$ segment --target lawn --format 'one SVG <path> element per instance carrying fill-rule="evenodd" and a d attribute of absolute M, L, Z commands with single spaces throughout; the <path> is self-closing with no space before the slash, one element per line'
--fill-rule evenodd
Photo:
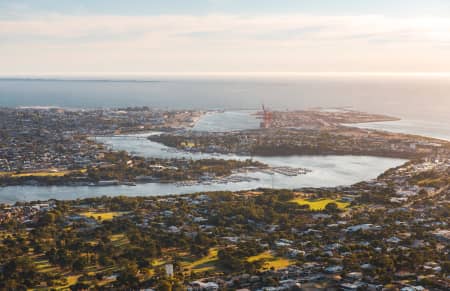
<path fill-rule="evenodd" d="M 37 272 L 42 273 L 47 273 L 60 274 L 63 279 L 54 281 L 55 286 L 50 287 L 39 287 L 34 290 L 47 290 L 51 289 L 58 290 L 68 290 L 71 285 L 77 284 L 78 278 L 82 275 L 71 275 L 67 273 L 62 272 L 62 270 L 58 267 L 49 263 L 49 261 L 42 256 L 36 255 L 31 255 L 30 257 L 33 261 L 36 267 Z"/>
<path fill-rule="evenodd" d="M 187 260 L 187 261 L 181 263 L 183 269 L 186 269 L 195 273 L 208 271 L 213 270 L 216 268 L 216 264 L 218 260 L 218 252 L 217 248 L 211 248 L 206 256 L 197 260 L 191 261 Z"/>
<path fill-rule="evenodd" d="M 6 231 L 1 230 L 3 231 L 0 231 L 0 245 L 2 240 L 3 241 L 6 237 L 11 236 L 14 234 L 10 232 L 5 230 Z"/>
<path fill-rule="evenodd" d="M 449 183 L 450 181 L 450 180 L 448 180 L 449 182 L 448 183 L 445 177 L 441 177 L 439 178 L 434 178 L 424 179 L 417 182 L 417 185 L 423 187 L 434 187 L 438 188 Z"/>
<path fill-rule="evenodd" d="M 130 243 L 127 237 L 123 234 L 115 234 L 110 236 L 110 240 L 113 244 L 113 245 L 117 247 L 122 246 Z"/>
<path fill-rule="evenodd" d="M 38 260 L 36 257 L 35 261 L 36 265 L 36 269 L 40 272 L 44 273 L 53 272 L 57 271 L 59 269 L 55 266 L 51 265 L 48 261 L 48 260 L 40 258 Z"/>
<path fill-rule="evenodd" d="M 123 215 L 127 213 L 128 212 L 100 212 L 86 211 L 88 212 L 83 212 L 79 214 L 86 217 L 95 217 L 93 218 L 98 219 L 101 221 L 111 220 L 115 217 L 118 217 Z"/>
<path fill-rule="evenodd" d="M 256 261 L 263 260 L 270 260 L 274 258 L 271 252 L 267 251 L 258 255 L 252 256 L 247 258 L 247 261 L 251 263 Z"/>
<path fill-rule="evenodd" d="M 293 262 L 285 258 L 275 258 L 274 260 L 266 261 L 263 266 L 263 269 L 267 269 L 265 270 L 272 269 L 272 268 L 276 270 L 281 269 L 283 269 L 293 264 Z"/>
<path fill-rule="evenodd" d="M 84 170 L 74 170 L 54 171 L 44 171 L 28 172 L 20 173 L 4 172 L 0 172 L 0 176 L 9 176 L 13 178 L 30 177 L 60 177 L 73 173 L 85 173 L 87 169 L 82 169 Z"/>
<path fill-rule="evenodd" d="M 75 285 L 78 281 L 78 279 L 82 276 L 80 275 L 70 275 L 65 277 L 67 281 L 68 282 L 64 285 L 58 286 L 53 288 L 57 290 L 68 290 L 70 286 Z"/>
<path fill-rule="evenodd" d="M 50 288 L 47 287 L 43 288 L 37 288 L 34 290 L 70 290 L 70 288 L 69 287 L 76 284 L 81 276 L 82 275 L 68 275 L 64 277 L 66 280 L 66 282 L 58 281 L 56 283 L 61 285 L 53 286 Z"/>
<path fill-rule="evenodd" d="M 310 210 L 317 211 L 324 210 L 326 206 L 330 203 L 336 203 L 339 209 L 344 209 L 346 208 L 351 204 L 347 202 L 343 202 L 335 199 L 320 199 L 316 200 L 300 198 L 297 198 L 290 201 L 296 203 L 299 205 L 309 205 L 310 209 Z"/>
<path fill-rule="evenodd" d="M 195 143 L 189 142 L 181 142 L 180 146 L 185 147 L 195 147 Z"/>
<path fill-rule="evenodd" d="M 267 251 L 255 256 L 248 257 L 247 260 L 249 262 L 263 261 L 264 262 L 261 270 L 267 270 L 272 269 L 272 268 L 276 270 L 285 268 L 294 263 L 288 259 L 281 257 L 276 257 L 269 251 Z"/>
<path fill-rule="evenodd" d="M 14 178 L 25 177 L 61 177 L 66 175 L 70 173 L 69 171 L 65 171 L 51 172 L 41 171 L 43 172 L 35 172 L 23 173 L 13 174 L 10 176 Z"/>
<path fill-rule="evenodd" d="M 165 264 L 167 262 L 163 259 L 156 259 L 152 261 L 152 266 L 155 267 L 161 266 Z"/>

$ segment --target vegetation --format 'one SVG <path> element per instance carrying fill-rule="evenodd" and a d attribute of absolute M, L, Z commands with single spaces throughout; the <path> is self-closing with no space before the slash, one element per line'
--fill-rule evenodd
<path fill-rule="evenodd" d="M 234 160 L 212 159 L 193 160 L 181 159 L 147 159 L 140 157 L 134 157 L 123 151 L 121 152 L 109 152 L 104 155 L 104 163 L 100 166 L 90 166 L 86 169 L 78 170 L 71 170 L 54 172 L 50 171 L 41 172 L 11 173 L 0 176 L 0 185 L 18 185 L 30 183 L 41 185 L 59 185 L 64 184 L 73 185 L 90 183 L 95 184 L 101 181 L 134 182 L 170 182 L 192 180 L 196 180 L 203 176 L 214 177 L 222 177 L 231 175 L 234 170 L 246 167 L 266 167 L 262 163 L 250 160 L 242 161 Z"/>
<path fill-rule="evenodd" d="M 192 272 L 196 273 L 209 271 L 213 270 L 217 267 L 218 259 L 218 249 L 216 248 L 212 248 L 208 250 L 208 254 L 205 256 L 199 259 L 192 261 L 185 261 L 181 262 L 181 266 L 183 270 L 188 272 L 188 273 Z"/>
<path fill-rule="evenodd" d="M 386 286 L 403 282 L 441 289 L 450 271 L 445 238 L 439 234 L 450 221 L 447 185 L 429 195 L 420 191 L 408 203 L 408 207 L 401 207 L 388 201 L 395 193 L 395 181 L 417 183 L 426 179 L 441 179 L 447 173 L 412 175 L 399 167 L 405 178 L 399 180 L 396 172 L 385 175 L 381 181 L 359 183 L 349 187 L 290 190 L 259 189 L 255 191 L 200 193 L 188 195 L 157 197 L 103 197 L 69 201 L 48 201 L 41 210 L 40 203 L 17 203 L 14 207 L 0 206 L 0 289 L 13 290 L 38 289 L 136 289 L 181 290 L 191 282 L 203 278 L 214 278 L 218 281 L 232 282 L 230 289 L 243 288 L 247 283 L 254 287 L 278 286 L 289 270 L 293 270 L 301 280 L 314 277 L 329 278 L 327 268 L 339 265 L 342 275 L 359 272 L 365 280 Z M 343 193 L 354 202 L 343 202 L 337 193 Z M 174 273 L 169 277 L 165 271 L 166 265 L 172 265 Z M 320 284 L 336 287 L 334 279 Z M 252 282 L 242 281 L 245 274 L 249 274 Z M 405 274 L 415 274 L 412 278 L 401 278 Z"/>
<path fill-rule="evenodd" d="M 91 217 L 95 219 L 97 219 L 101 221 L 111 220 L 115 217 L 118 217 L 122 215 L 126 214 L 126 212 L 94 212 L 91 211 L 87 212 L 83 212 L 79 214 L 86 217 Z"/>
<path fill-rule="evenodd" d="M 0 177 L 18 178 L 31 177 L 62 177 L 70 175 L 74 175 L 87 172 L 85 171 L 87 170 L 84 169 L 80 170 L 65 170 L 59 171 L 61 170 L 49 171 L 44 171 L 22 172 L 0 172 Z"/>
<path fill-rule="evenodd" d="M 159 135 L 153 135 L 148 138 L 154 141 L 159 142 L 171 147 L 196 152 L 229 153 L 264 156 L 317 155 L 361 155 L 413 159 L 422 158 L 431 153 L 436 154 L 443 148 L 450 149 L 450 143 L 430 138 L 370 130 L 369 135 L 366 130 L 339 126 L 335 128 L 309 129 L 300 129 L 286 128 L 251 130 L 223 134 L 217 133 L 188 132 L 176 133 L 166 133 Z M 411 143 L 422 142 L 439 144 L 439 147 L 424 145 L 426 151 L 421 150 L 411 147 Z"/>
<path fill-rule="evenodd" d="M 261 270 L 275 269 L 276 270 L 280 269 L 285 268 L 293 264 L 294 264 L 294 262 L 288 259 L 281 257 L 275 257 L 270 251 L 266 251 L 254 256 L 252 256 L 247 258 L 247 262 L 251 263 L 256 262 L 262 262 L 262 265 Z"/>
<path fill-rule="evenodd" d="M 314 200 L 301 198 L 297 198 L 290 201 L 302 206 L 307 205 L 310 210 L 314 211 L 318 211 L 325 210 L 328 205 L 332 203 L 336 205 L 340 210 L 342 210 L 346 208 L 351 204 L 347 202 L 343 202 L 335 199 L 320 199 Z"/>

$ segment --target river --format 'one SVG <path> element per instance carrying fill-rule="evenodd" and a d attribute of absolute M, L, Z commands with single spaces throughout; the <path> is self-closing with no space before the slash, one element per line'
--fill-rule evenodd
<path fill-rule="evenodd" d="M 271 166 L 279 166 L 302 167 L 312 171 L 306 174 L 292 177 L 279 174 L 272 175 L 260 172 L 244 174 L 249 177 L 258 178 L 260 181 L 240 182 L 236 183 L 180 186 L 166 183 L 155 183 L 139 184 L 135 186 L 107 186 L 103 187 L 95 186 L 13 186 L 0 188 L 0 201 L 10 203 L 18 201 L 45 200 L 52 198 L 59 199 L 73 199 L 89 197 L 126 195 L 127 196 L 148 196 L 191 193 L 196 192 L 230 190 L 234 191 L 254 189 L 260 187 L 289 188 L 289 189 L 305 187 L 330 187 L 342 185 L 350 185 L 361 181 L 375 178 L 387 169 L 403 164 L 407 160 L 365 156 L 296 156 L 264 157 L 254 156 L 253 159 L 267 164 Z M 125 150 L 133 154 L 147 157 L 199 159 L 203 158 L 246 159 L 250 156 L 192 153 L 173 150 L 159 143 L 153 142 L 146 139 L 148 135 L 157 133 L 147 133 L 145 134 L 123 135 L 111 137 L 96 137 L 95 139 L 116 150 Z M 250 111 L 230 111 L 207 114 L 194 126 L 194 130 L 213 131 L 224 131 L 254 128 L 258 126 L 258 121 Z"/>

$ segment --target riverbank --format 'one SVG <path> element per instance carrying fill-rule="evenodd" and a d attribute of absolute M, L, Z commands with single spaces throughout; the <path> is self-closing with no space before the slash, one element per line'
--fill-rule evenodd
<path fill-rule="evenodd" d="M 147 136 L 158 133 L 146 133 L 112 136 L 97 136 L 94 140 L 115 151 L 120 151 L 124 150 L 134 156 L 139 156 L 147 158 L 200 160 L 209 158 L 216 159 L 231 159 L 238 160 L 253 159 L 274 168 L 281 167 L 296 168 L 300 167 L 312 170 L 297 176 L 282 175 L 278 173 L 266 173 L 262 172 L 254 173 L 236 174 L 245 178 L 232 183 L 216 183 L 217 181 L 207 181 L 203 183 L 191 182 L 186 184 L 160 183 L 136 184 L 136 186 L 124 185 L 113 185 L 101 187 L 83 186 L 23 186 L 5 187 L 0 189 L 0 196 L 4 197 L 3 201 L 17 201 L 35 199 L 46 199 L 53 198 L 76 199 L 82 197 L 96 197 L 105 195 L 118 196 L 116 195 L 144 196 L 182 194 L 203 191 L 218 191 L 227 190 L 234 191 L 255 189 L 260 187 L 273 188 L 286 188 L 291 189 L 303 187 L 331 187 L 341 185 L 348 185 L 373 179 L 388 169 L 396 167 L 406 162 L 406 159 L 395 159 L 348 155 L 340 156 L 280 156 L 276 157 L 262 156 L 252 156 L 229 154 L 213 154 L 188 152 L 171 148 L 158 143 L 147 140 Z M 251 119 L 251 124 L 255 124 L 259 121 L 248 112 L 237 114 Z M 216 125 L 224 125 L 220 118 L 215 118 Z M 217 112 L 218 117 L 223 116 L 222 112 Z M 217 128 L 213 122 L 211 129 Z M 228 117 L 236 116 L 236 114 L 229 114 Z"/>
<path fill-rule="evenodd" d="M 219 181 L 226 181 L 226 178 L 240 169 L 267 170 L 271 168 L 266 165 L 250 159 L 244 160 L 218 159 L 204 159 L 198 160 L 176 159 L 160 159 L 152 157 L 145 158 L 137 156 L 133 156 L 124 151 L 116 151 L 112 150 L 104 154 L 101 163 L 93 165 L 81 170 L 53 172 L 42 172 L 16 173 L 0 175 L 0 185 L 5 186 L 27 185 L 32 186 L 115 186 L 119 185 L 136 186 L 136 183 L 173 183 L 187 181 L 205 181 L 215 179 Z"/>
<path fill-rule="evenodd" d="M 448 155 L 450 151 L 450 143 L 446 141 L 419 136 L 373 130 L 367 130 L 351 127 L 340 126 L 335 128 L 307 129 L 290 128 L 246 130 L 223 133 L 217 132 L 207 132 L 185 131 L 148 136 L 151 141 L 161 143 L 168 147 L 195 153 L 210 153 L 231 154 L 247 156 L 280 156 L 309 155 L 361 155 L 396 158 L 415 159 L 437 154 Z"/>
<path fill-rule="evenodd" d="M 289 289 L 292 281 L 302 285 L 319 283 L 335 290 L 353 283 L 363 286 L 384 284 L 385 288 L 405 288 L 413 284 L 447 291 L 449 285 L 446 279 L 448 268 L 445 245 L 448 240 L 448 211 L 450 171 L 450 160 L 425 160 L 410 162 L 387 172 L 376 179 L 347 186 L 334 187 L 302 188 L 293 190 L 261 189 L 254 191 L 231 191 L 209 192 L 204 190 L 192 194 L 149 197 L 91 197 L 84 199 L 47 200 L 0 206 L 0 237 L 4 237 L 3 258 L 9 268 L 36 270 L 30 273 L 36 280 L 22 279 L 30 289 L 44 285 L 54 288 L 76 284 L 87 288 L 123 286 L 122 277 L 130 278 L 129 265 L 135 265 L 132 283 L 143 288 L 153 288 L 159 278 L 154 275 L 177 267 L 176 277 L 188 287 L 197 286 L 200 279 L 208 278 L 209 282 L 224 289 L 259 288 L 268 284 L 281 285 Z M 393 261 L 385 258 L 394 251 L 398 255 Z M 16 284 L 14 273 L 8 272 L 10 281 Z M 273 281 L 273 277 L 291 279 Z M 373 270 L 382 275 L 374 277 Z M 68 277 L 74 278 L 69 282 L 63 280 Z M 411 265 L 411 258 L 417 258 Z"/>
<path fill-rule="evenodd" d="M 18 186 L 0 187 L 0 202 L 14 203 L 20 201 L 26 201 L 56 199 L 69 200 L 92 197 L 111 196 L 148 196 L 184 194 L 208 191 L 233 191 L 250 190 L 260 188 L 277 188 L 292 189 L 304 187 L 334 187 L 342 185 L 351 185 L 363 181 L 374 179 L 387 170 L 404 164 L 407 160 L 358 156 L 329 156 L 319 157 L 315 156 L 307 157 L 293 156 L 295 157 L 252 157 L 256 160 L 275 167 L 296 167 L 300 166 L 312 170 L 304 175 L 294 176 L 286 176 L 275 173 L 273 175 L 261 172 L 247 173 L 243 176 L 254 178 L 258 178 L 258 180 L 224 184 L 214 183 L 207 185 L 200 184 L 192 185 L 179 185 L 159 183 L 136 184 L 136 186 L 127 186 L 123 185 L 99 187 L 79 186 Z M 134 144 L 140 145 L 141 140 L 129 140 L 125 143 L 132 148 Z M 148 154 L 153 154 L 155 149 L 142 148 L 142 152 L 148 150 Z M 233 159 L 244 159 L 248 157 L 224 156 Z M 160 155 L 170 154 L 161 150 Z M 140 153 L 145 156 L 145 152 Z"/>
<path fill-rule="evenodd" d="M 379 130 L 383 131 L 416 135 L 425 136 L 429 137 L 443 140 L 450 141 L 450 131 L 449 122 L 426 121 L 422 120 L 406 119 L 401 119 L 403 120 L 393 121 L 378 122 L 366 123 L 346 124 L 344 125 L 366 129 Z"/>

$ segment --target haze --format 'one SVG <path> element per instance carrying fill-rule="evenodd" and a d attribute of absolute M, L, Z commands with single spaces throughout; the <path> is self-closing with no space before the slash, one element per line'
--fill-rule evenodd
<path fill-rule="evenodd" d="M 130 72 L 186 73 L 243 72 L 332 72 L 417 73 L 447 72 L 450 65 L 450 3 L 445 0 L 421 1 L 417 0 L 343 1 L 295 1 L 291 0 L 273 1 L 196 0 L 186 1 L 0 1 L 0 75 L 27 75 L 90 73 L 116 74 Z"/>

